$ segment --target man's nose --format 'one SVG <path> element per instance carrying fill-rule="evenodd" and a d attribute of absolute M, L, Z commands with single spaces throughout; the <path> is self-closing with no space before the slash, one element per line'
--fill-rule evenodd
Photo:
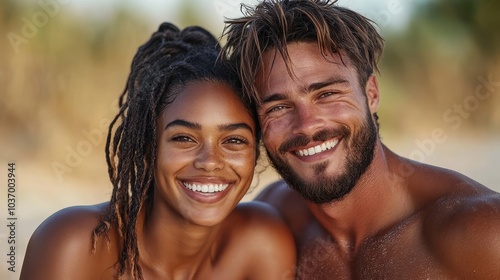
<path fill-rule="evenodd" d="M 292 130 L 293 134 L 299 134 L 311 136 L 316 132 L 325 126 L 326 124 L 323 118 L 319 113 L 319 111 L 311 106 L 303 105 L 302 104 L 296 106 L 294 111 L 294 115 L 293 122 L 291 125 L 293 129 Z"/>

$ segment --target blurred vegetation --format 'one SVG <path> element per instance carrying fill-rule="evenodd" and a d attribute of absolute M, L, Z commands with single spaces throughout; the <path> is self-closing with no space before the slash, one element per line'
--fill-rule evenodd
<path fill-rule="evenodd" d="M 500 1 L 488 0 L 436 0 L 424 2 L 418 6 L 405 29 L 385 33 L 386 47 L 382 65 L 381 83 L 386 91 L 382 93 L 383 102 L 387 102 L 388 109 L 381 111 L 383 124 L 389 124 L 389 130 L 401 132 L 428 127 L 455 126 L 451 129 L 458 129 L 458 120 L 451 122 L 450 117 L 461 118 L 461 129 L 468 130 L 472 128 L 485 132 L 500 133 L 500 69 L 500 18 L 497 14 L 500 10 Z M 491 95 L 486 100 L 475 103 L 473 99 L 479 86 L 483 86 L 480 93 L 484 95 Z M 482 81 L 491 81 L 489 90 L 486 90 Z M 447 120 L 442 116 L 448 111 Z M 463 113 L 457 106 L 463 106 Z"/>
<path fill-rule="evenodd" d="M 132 58 L 140 44 L 144 43 L 158 25 L 139 15 L 126 5 L 120 6 L 104 19 L 79 14 L 60 4 L 60 11 L 54 16 L 49 15 L 47 23 L 37 28 L 35 36 L 14 47 L 8 34 L 22 36 L 25 23 L 23 18 L 33 22 L 35 14 L 45 11 L 34 1 L 0 1 L 0 32 L 3 36 L 0 45 L 0 127 L 0 159 L 45 159 L 48 167 L 52 161 L 64 161 L 67 145 L 73 147 L 85 138 L 81 131 L 99 128 L 100 120 L 112 118 L 116 112 L 116 101 L 124 86 Z M 383 101 L 381 115 L 382 128 L 391 131 L 410 131 L 445 125 L 442 115 L 456 103 L 461 104 L 467 96 L 473 95 L 481 77 L 487 80 L 500 81 L 500 18 L 497 14 L 500 9 L 500 2 L 491 0 L 435 0 L 419 5 L 406 29 L 395 31 L 383 31 L 387 43 L 382 65 L 381 85 Z M 481 103 L 479 109 L 463 120 L 465 127 L 492 131 L 500 128 L 500 86 L 489 99 Z M 205 13 L 194 8 L 196 4 L 193 0 L 182 2 L 178 8 L 179 26 L 185 26 L 194 24 L 215 27 Z M 91 153 L 98 155 L 103 163 L 103 141 Z M 221 30 L 215 30 L 218 36 Z"/>
<path fill-rule="evenodd" d="M 34 158 L 38 155 L 52 155 L 56 157 L 64 152 L 64 147 L 75 139 L 82 138 L 81 130 L 97 128 L 100 120 L 115 113 L 113 105 L 124 86 L 131 59 L 137 48 L 149 35 L 151 31 L 142 19 L 136 18 L 132 12 L 125 9 L 118 10 L 110 17 L 104 21 L 93 20 L 89 17 L 85 18 L 66 11 L 64 6 L 59 6 L 60 12 L 49 18 L 45 25 L 36 26 L 33 20 L 36 13 L 45 12 L 35 2 L 31 5 L 10 1 L 1 1 L 0 9 L 4 13 L 0 19 L 1 33 L 5 34 L 0 46 L 2 102 L 1 115 L 2 136 L 0 140 L 7 141 L 8 147 L 2 145 L 2 154 L 7 152 L 6 157 L 13 156 L 17 159 L 23 155 Z M 24 35 L 27 18 L 35 27 L 34 36 L 30 38 Z M 22 43 L 12 43 L 7 34 L 14 34 L 27 40 Z"/>

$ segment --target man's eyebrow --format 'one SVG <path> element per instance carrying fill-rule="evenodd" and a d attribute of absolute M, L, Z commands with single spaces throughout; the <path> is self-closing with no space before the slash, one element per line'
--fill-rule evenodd
<path fill-rule="evenodd" d="M 305 93 L 321 89 L 328 86 L 340 84 L 344 84 L 349 85 L 350 83 L 346 79 L 340 78 L 334 78 L 314 83 L 311 84 L 305 88 Z"/>
<path fill-rule="evenodd" d="M 254 133 L 253 129 L 246 123 L 234 123 L 232 124 L 223 124 L 218 126 L 218 129 L 222 131 L 233 131 L 239 129 L 244 129 L 248 130 L 252 133 Z"/>
<path fill-rule="evenodd" d="M 288 95 L 286 94 L 278 93 L 274 93 L 262 99 L 261 101 L 263 104 L 266 103 L 276 101 L 283 100 L 288 98 Z"/>
<path fill-rule="evenodd" d="M 165 130 L 171 127 L 180 126 L 186 127 L 192 129 L 201 130 L 201 125 L 197 123 L 195 123 L 180 119 L 177 119 L 171 122 L 166 125 Z"/>
<path fill-rule="evenodd" d="M 313 83 L 307 86 L 302 90 L 301 94 L 306 94 L 313 91 L 321 89 L 325 87 L 333 85 L 342 84 L 348 85 L 350 84 L 348 80 L 341 78 L 333 78 L 331 79 L 326 79 L 328 80 Z M 276 101 L 283 100 L 288 98 L 288 94 L 280 93 L 274 93 L 262 99 L 261 101 L 263 104 L 266 103 Z"/>

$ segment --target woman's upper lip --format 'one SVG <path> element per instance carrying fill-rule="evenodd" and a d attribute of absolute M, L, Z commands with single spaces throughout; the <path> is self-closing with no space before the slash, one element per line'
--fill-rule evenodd
<path fill-rule="evenodd" d="M 194 199 L 200 202 L 209 203 L 217 201 L 225 197 L 231 187 L 235 184 L 236 180 L 230 180 L 224 177 L 218 176 L 206 176 L 200 175 L 198 176 L 190 176 L 182 179 L 178 178 L 178 182 L 184 187 L 183 189 L 188 189 L 187 193 Z"/>
<path fill-rule="evenodd" d="M 235 181 L 234 180 L 230 180 L 226 178 L 222 177 L 212 176 L 189 176 L 191 177 L 182 178 L 178 178 L 178 180 L 184 182 L 194 184 L 192 183 L 205 184 L 231 184 Z"/>

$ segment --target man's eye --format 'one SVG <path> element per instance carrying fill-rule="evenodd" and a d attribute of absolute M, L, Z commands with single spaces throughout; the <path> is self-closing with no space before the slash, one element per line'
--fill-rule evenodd
<path fill-rule="evenodd" d="M 285 109 L 285 106 L 279 105 L 277 106 L 272 107 L 266 111 L 268 112 L 266 113 L 271 113 L 280 111 L 281 110 Z"/>
<path fill-rule="evenodd" d="M 336 92 L 330 91 L 329 92 L 325 92 L 319 95 L 321 96 L 318 97 L 322 98 L 325 98 L 333 95 L 337 93 Z"/>

